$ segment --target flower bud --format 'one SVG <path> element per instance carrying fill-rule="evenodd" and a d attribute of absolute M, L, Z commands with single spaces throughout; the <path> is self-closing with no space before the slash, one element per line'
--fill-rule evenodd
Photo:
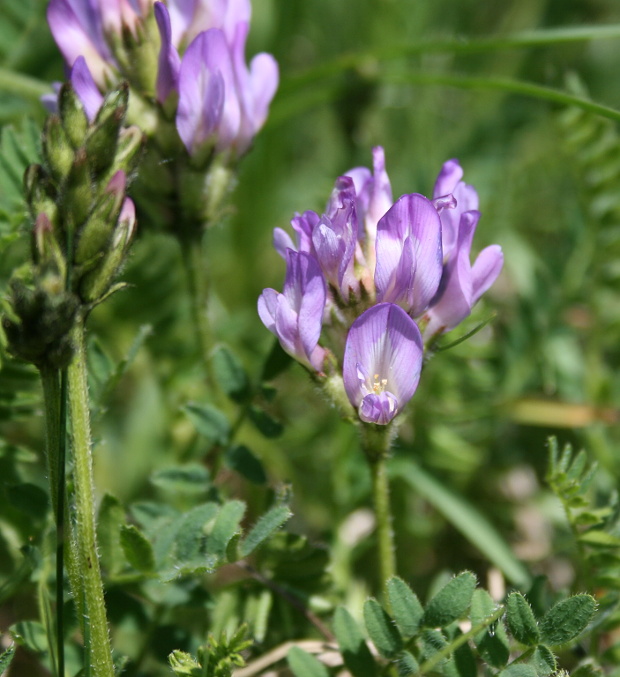
<path fill-rule="evenodd" d="M 118 140 L 114 160 L 105 178 L 111 179 L 116 172 L 123 171 L 127 177 L 131 177 L 138 165 L 145 147 L 146 138 L 139 128 L 135 126 L 131 126 L 121 130 L 118 136 Z"/>
<path fill-rule="evenodd" d="M 42 147 L 44 159 L 52 177 L 56 182 L 61 184 L 69 173 L 74 157 L 74 151 L 65 132 L 59 117 L 54 114 L 47 119 L 43 134 Z"/>
<path fill-rule="evenodd" d="M 58 278 L 60 286 L 64 289 L 64 281 L 66 274 L 66 262 L 53 229 L 51 222 L 45 213 L 42 213 L 37 216 L 33 229 L 32 236 L 33 260 L 42 270 L 49 271 Z"/>
<path fill-rule="evenodd" d="M 33 164 L 28 167 L 24 174 L 24 185 L 25 199 L 34 218 L 41 213 L 45 213 L 53 224 L 57 223 L 58 209 L 55 200 L 55 192 L 49 178 L 41 165 Z"/>
<path fill-rule="evenodd" d="M 83 143 L 88 130 L 89 123 L 81 101 L 70 83 L 64 83 L 60 90 L 58 98 L 59 115 L 64 129 L 70 142 L 75 149 L 79 148 Z"/>
<path fill-rule="evenodd" d="M 131 199 L 125 198 L 120 215 L 112 236 L 112 239 L 100 264 L 93 270 L 84 275 L 80 283 L 80 296 L 86 303 L 97 304 L 113 291 L 111 287 L 113 279 L 124 262 L 128 248 L 136 228 L 135 207 Z"/>
<path fill-rule="evenodd" d="M 95 174 L 99 174 L 111 166 L 114 161 L 119 134 L 127 111 L 128 99 L 128 84 L 123 83 L 120 88 L 107 96 L 97 115 L 93 125 L 86 139 L 85 145 L 90 166 Z"/>
<path fill-rule="evenodd" d="M 114 232 L 125 196 L 126 178 L 124 172 L 118 171 L 107 185 L 103 196 L 95 207 L 84 227 L 80 231 L 75 252 L 75 264 L 84 264 L 99 255 L 103 255 Z"/>
<path fill-rule="evenodd" d="M 73 232 L 83 224 L 88 216 L 93 200 L 93 187 L 88 159 L 85 149 L 80 148 L 76 153 L 74 162 L 68 177 L 63 203 L 66 226 Z"/>

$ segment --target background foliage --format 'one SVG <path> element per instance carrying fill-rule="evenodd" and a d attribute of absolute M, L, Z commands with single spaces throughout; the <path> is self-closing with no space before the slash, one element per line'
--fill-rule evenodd
<path fill-rule="evenodd" d="M 461 334 L 495 313 L 493 321 L 474 337 L 428 361 L 395 450 L 393 493 L 399 574 L 425 600 L 440 573 L 473 570 L 485 586 L 502 577 L 528 591 L 535 576 L 549 577 L 544 595 L 593 590 L 560 504 L 545 483 L 548 435 L 584 448 L 600 464 L 589 497 L 595 508 L 608 504 L 619 470 L 620 254 L 620 143 L 616 122 L 589 112 L 506 91 L 497 79 L 511 79 L 562 89 L 620 109 L 617 73 L 619 38 L 592 31 L 594 39 L 512 48 L 502 38 L 522 31 L 620 24 L 620 7 L 612 0 L 516 0 L 504 3 L 443 0 L 427 3 L 398 0 L 255 0 L 249 52 L 270 51 L 279 61 L 283 81 L 268 122 L 242 166 L 230 215 L 206 237 L 212 289 L 211 322 L 219 342 L 233 350 L 233 367 L 224 348 L 215 371 L 234 396 L 221 406 L 231 421 L 244 412 L 232 430 L 201 428 L 200 410 L 211 397 L 196 359 L 188 294 L 176 242 L 160 231 L 151 212 L 139 219 L 140 234 L 124 276 L 131 286 L 92 314 L 89 337 L 95 434 L 96 483 L 103 507 L 130 506 L 130 522 L 147 531 L 155 526 L 145 505 L 160 504 L 180 514 L 217 494 L 246 502 L 245 529 L 292 488 L 292 519 L 284 533 L 258 552 L 250 570 L 224 566 L 219 573 L 152 591 L 149 606 L 110 569 L 110 609 L 119 651 L 130 656 L 130 674 L 141 674 L 174 649 L 193 650 L 210 632 L 232 629 L 244 618 L 261 651 L 314 632 L 312 623 L 260 577 L 296 594 L 319 617 L 342 603 L 360 616 L 366 595 L 377 592 L 369 501 L 370 480 L 354 431 L 321 401 L 303 370 L 294 365 L 265 384 L 262 377 L 273 339 L 256 317 L 256 297 L 265 286 L 280 288 L 284 266 L 271 246 L 272 227 L 285 226 L 295 211 L 322 209 L 335 177 L 357 164 L 369 165 L 372 145 L 383 145 L 395 195 L 410 192 L 430 193 L 442 161 L 457 156 L 480 196 L 482 216 L 474 247 L 501 243 L 507 262 L 502 276 Z M 37 559 L 46 547 L 46 504 L 40 392 L 36 372 L 3 356 L 0 381 L 0 571 L 7 581 L 0 590 L 0 628 L 39 615 L 32 596 L 42 572 Z M 29 247 L 20 184 L 24 167 L 38 158 L 38 130 L 46 116 L 37 98 L 52 80 L 63 79 L 63 66 L 47 28 L 43 0 L 3 0 L 0 10 L 0 280 L 1 290 Z M 186 476 L 176 485 L 166 473 L 173 466 L 208 468 L 213 486 L 198 497 Z M 436 48 L 439 40 L 495 38 L 497 44 L 484 49 Z M 463 76 L 458 87 L 436 83 L 444 77 Z M 129 534 L 125 554 L 140 544 Z"/>

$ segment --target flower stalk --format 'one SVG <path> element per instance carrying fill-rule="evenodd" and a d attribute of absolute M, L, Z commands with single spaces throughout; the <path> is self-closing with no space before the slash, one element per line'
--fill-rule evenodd
<path fill-rule="evenodd" d="M 362 429 L 362 447 L 370 468 L 372 480 L 372 492 L 373 504 L 377 526 L 377 537 L 379 566 L 381 586 L 385 586 L 386 582 L 396 575 L 396 566 L 395 551 L 389 493 L 389 483 L 386 466 L 392 439 L 391 427 L 368 424 L 363 424 Z"/>
<path fill-rule="evenodd" d="M 73 333 L 75 352 L 74 358 L 68 368 L 68 400 L 71 428 L 76 518 L 75 539 L 77 550 L 76 556 L 78 567 L 82 575 L 84 608 L 84 624 L 88 626 L 88 633 L 90 637 L 88 661 L 94 677 L 112 677 L 114 673 L 101 573 L 97 549 L 90 418 L 84 333 L 84 319 L 81 315 L 76 322 Z"/>

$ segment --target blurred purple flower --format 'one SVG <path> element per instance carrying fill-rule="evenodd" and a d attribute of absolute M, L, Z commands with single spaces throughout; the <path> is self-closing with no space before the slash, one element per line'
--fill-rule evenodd
<path fill-rule="evenodd" d="M 288 250 L 286 258 L 287 265 L 283 293 L 279 293 L 272 289 L 265 289 L 258 300 L 258 313 L 266 328 L 277 336 L 283 349 L 303 364 L 317 371 L 322 371 L 324 351 L 318 344 L 322 327 L 322 320 L 326 299 L 325 283 L 319 266 L 313 257 L 306 253 Z"/>
<path fill-rule="evenodd" d="M 347 336 L 343 365 L 343 376 L 346 393 L 351 403 L 357 410 L 361 421 L 383 425 L 389 423 L 404 407 L 414 394 L 418 384 L 422 365 L 423 351 L 422 339 L 417 325 L 401 307 L 390 303 L 382 303 L 370 308 L 354 321 Z"/>
<path fill-rule="evenodd" d="M 208 146 L 219 152 L 229 151 L 234 159 L 246 152 L 265 120 L 279 81 L 278 67 L 274 58 L 267 54 L 257 54 L 247 67 L 245 60 L 245 47 L 251 12 L 250 0 L 169 0 L 166 4 L 149 0 L 50 0 L 47 13 L 51 31 L 70 68 L 79 56 L 83 57 L 98 88 L 102 92 L 117 80 L 125 78 L 163 104 L 172 93 L 178 92 L 177 130 L 189 153 L 194 154 Z M 160 41 L 157 69 L 150 82 L 141 69 L 148 74 L 153 55 L 145 57 L 144 64 L 138 63 L 144 50 L 132 52 L 131 40 L 127 41 L 127 34 L 138 36 L 138 25 L 147 35 L 142 41 L 148 40 L 148 17 L 152 10 L 155 15 Z"/>

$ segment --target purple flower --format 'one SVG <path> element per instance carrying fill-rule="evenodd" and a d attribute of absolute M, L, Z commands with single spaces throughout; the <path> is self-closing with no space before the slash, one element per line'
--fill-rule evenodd
<path fill-rule="evenodd" d="M 423 354 L 423 342 L 418 327 L 402 308 L 392 303 L 382 303 L 370 308 L 354 321 L 348 333 L 344 354 L 343 371 L 344 386 L 350 402 L 357 410 L 361 421 L 383 425 L 389 423 L 403 408 L 413 395 L 417 387 L 421 371 Z"/>
<path fill-rule="evenodd" d="M 500 246 L 492 245 L 482 250 L 472 267 L 470 260 L 472 241 L 480 216 L 478 210 L 478 197 L 475 189 L 462 181 L 463 171 L 457 160 L 450 160 L 443 164 L 435 185 L 434 196 L 436 204 L 444 196 L 452 196 L 456 201 L 454 208 L 441 210 L 441 215 L 444 268 L 439 288 L 425 316 L 427 323 L 423 333 L 427 339 L 452 329 L 470 314 L 473 306 L 484 292 L 495 282 L 503 266 L 503 254 Z"/>
<path fill-rule="evenodd" d="M 428 322 L 424 330 L 425 339 L 452 329 L 470 314 L 473 306 L 485 291 L 489 289 L 500 274 L 503 264 L 503 254 L 500 245 L 492 245 L 481 251 L 472 267 L 470 260 L 470 254 L 473 236 L 480 216 L 479 212 L 471 210 L 461 215 L 459 224 L 457 241 L 445 266 L 439 291 L 425 316 Z"/>
<path fill-rule="evenodd" d="M 258 313 L 266 328 L 277 336 L 283 349 L 303 364 L 317 371 L 322 371 L 324 351 L 318 344 L 322 327 L 322 320 L 326 299 L 326 286 L 319 265 L 308 253 L 288 250 L 286 260 L 287 266 L 283 294 L 271 289 L 265 289 L 258 300 Z"/>
<path fill-rule="evenodd" d="M 377 294 L 377 301 L 397 303 L 414 317 L 424 311 L 437 292 L 442 273 L 442 247 L 440 218 L 434 205 L 424 196 L 417 194 L 403 195 L 379 221 L 377 229 L 375 283 Z"/>
<path fill-rule="evenodd" d="M 254 137 L 264 123 L 279 80 L 278 66 L 274 58 L 267 54 L 257 54 L 247 67 L 245 60 L 245 47 L 251 12 L 250 0 L 169 0 L 166 4 L 149 0 L 50 0 L 47 15 L 52 34 L 70 68 L 80 56 L 84 58 L 97 88 L 102 92 L 121 78 L 127 79 L 148 96 L 155 96 L 160 103 L 166 102 L 171 94 L 178 93 L 177 130 L 188 151 L 193 154 L 203 149 L 229 152 L 234 159 L 249 150 Z M 156 39 L 151 33 L 150 12 L 154 11 L 160 43 L 157 69 L 148 80 L 153 57 L 143 45 L 154 44 Z"/>
<path fill-rule="evenodd" d="M 112 78 L 112 74 L 116 67 L 115 61 L 108 46 L 104 32 L 104 26 L 100 3 L 95 0 L 51 0 L 47 10 L 47 17 L 51 32 L 67 64 L 71 67 L 79 56 L 83 56 L 95 81 L 99 87 L 104 88 Z"/>
<path fill-rule="evenodd" d="M 364 223 L 364 229 L 360 228 L 359 237 L 364 258 L 361 262 L 368 269 L 371 279 L 374 274 L 375 264 L 375 245 L 378 222 L 393 204 L 391 185 L 385 167 L 385 159 L 383 147 L 375 147 L 372 152 L 373 156 L 373 172 L 364 167 L 357 167 L 346 172 L 346 176 L 351 177 L 353 181 L 357 200 L 356 207 L 359 221 Z"/>
<path fill-rule="evenodd" d="M 200 32 L 216 27 L 223 30 L 230 45 L 233 41 L 236 25 L 240 22 L 249 23 L 251 16 L 251 5 L 249 0 L 167 0 L 167 7 L 170 14 L 172 29 L 172 42 L 178 49 L 184 43 L 186 47 Z"/>
<path fill-rule="evenodd" d="M 479 204 L 477 193 L 473 187 L 461 181 L 463 175 L 463 171 L 457 159 L 451 159 L 444 163 L 436 181 L 433 193 L 433 200 L 444 206 L 441 199 L 452 196 L 453 200 L 449 202 L 447 209 L 441 209 L 440 215 L 442 226 L 442 243 L 444 260 L 448 259 L 457 242 L 461 215 L 467 211 L 478 210 Z"/>
<path fill-rule="evenodd" d="M 236 23 L 233 41 L 229 43 L 224 31 L 214 28 L 199 34 L 189 46 L 181 61 L 178 80 L 179 100 L 176 122 L 179 134 L 189 153 L 194 154 L 207 144 L 213 144 L 217 151 L 231 150 L 238 157 L 248 150 L 255 135 L 266 120 L 269 105 L 276 91 L 279 79 L 277 63 L 270 54 L 260 54 L 254 57 L 248 69 L 245 63 L 245 43 L 249 26 L 246 22 Z"/>

